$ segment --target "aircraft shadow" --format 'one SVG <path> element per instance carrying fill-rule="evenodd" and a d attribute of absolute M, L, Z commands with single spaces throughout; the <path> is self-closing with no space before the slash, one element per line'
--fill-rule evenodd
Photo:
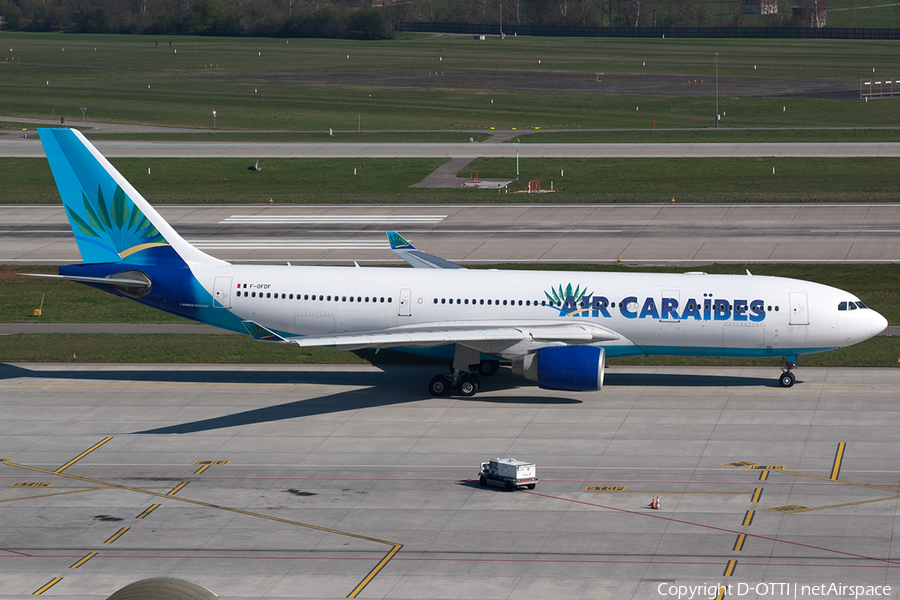
<path fill-rule="evenodd" d="M 151 370 L 71 370 L 64 368 L 57 370 L 34 370 L 0 363 L 0 380 L 9 380 L 18 378 L 90 380 L 95 381 L 130 381 L 164 383 L 303 384 L 357 386 L 364 388 L 237 412 L 226 415 L 134 432 L 138 434 L 186 434 L 356 410 L 366 408 L 396 405 L 434 399 L 425 391 L 426 375 L 432 371 L 421 367 L 384 366 L 380 372 L 336 371 L 252 371 L 188 370 L 159 368 Z M 582 400 L 552 396 L 510 396 L 494 397 L 485 393 L 470 398 L 452 397 L 469 402 L 557 405 L 582 404 Z M 515 386 L 519 381 L 506 373 L 498 373 L 484 389 L 486 393 L 492 389 L 507 389 Z"/>
<path fill-rule="evenodd" d="M 768 377 L 761 377 L 680 373 L 627 373 L 607 372 L 604 379 L 604 385 L 635 387 L 741 387 L 745 386 L 764 387 L 780 387 L 776 376 L 777 372 L 773 370 L 772 375 Z M 802 383 L 798 378 L 797 383 Z"/>

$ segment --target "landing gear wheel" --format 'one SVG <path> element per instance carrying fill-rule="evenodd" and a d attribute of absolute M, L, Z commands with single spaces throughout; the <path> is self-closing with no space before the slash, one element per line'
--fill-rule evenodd
<path fill-rule="evenodd" d="M 781 387 L 789 388 L 793 386 L 795 382 L 795 378 L 794 374 L 788 371 L 783 373 L 782 374 L 779 379 L 779 383 Z"/>
<path fill-rule="evenodd" d="M 478 366 L 477 369 L 480 375 L 488 377 L 494 375 L 499 369 L 499 361 L 481 361 Z"/>
<path fill-rule="evenodd" d="M 461 380 L 458 386 L 459 391 L 462 396 L 469 397 L 474 396 L 479 391 L 480 385 L 480 380 L 475 374 L 471 374 Z"/>
<path fill-rule="evenodd" d="M 487 482 L 486 478 L 482 475 L 479 479 L 479 482 L 481 486 L 485 487 L 487 486 Z"/>
<path fill-rule="evenodd" d="M 450 386 L 448 377 L 444 375 L 437 375 L 429 382 L 429 392 L 434 396 L 439 397 L 444 396 L 449 392 Z"/>

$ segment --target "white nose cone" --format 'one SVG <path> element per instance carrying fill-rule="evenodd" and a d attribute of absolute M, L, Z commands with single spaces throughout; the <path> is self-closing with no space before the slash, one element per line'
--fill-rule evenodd
<path fill-rule="evenodd" d="M 887 329 L 888 325 L 888 321 L 881 315 L 875 311 L 870 310 L 870 332 L 869 337 L 877 336 Z"/>

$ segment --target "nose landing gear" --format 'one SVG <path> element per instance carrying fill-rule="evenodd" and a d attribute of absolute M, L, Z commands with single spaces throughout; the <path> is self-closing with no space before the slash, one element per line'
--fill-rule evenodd
<path fill-rule="evenodd" d="M 791 370 L 796 367 L 796 360 L 791 360 L 786 358 L 782 368 L 782 373 L 778 380 L 781 387 L 789 388 L 793 386 L 795 382 L 795 376 Z"/>

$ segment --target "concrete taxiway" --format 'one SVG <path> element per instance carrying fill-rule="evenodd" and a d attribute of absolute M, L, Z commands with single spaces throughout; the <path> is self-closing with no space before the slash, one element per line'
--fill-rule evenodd
<path fill-rule="evenodd" d="M 472 398 L 428 398 L 424 387 L 435 367 L 271 366 L 21 364 L 0 366 L 0 598 L 51 597 L 103 599 L 130 582 L 159 575 L 190 580 L 228 598 L 430 598 L 641 599 L 671 597 L 673 586 L 732 586 L 732 597 L 819 597 L 801 586 L 840 584 L 875 588 L 862 598 L 897 598 L 900 591 L 900 535 L 894 525 L 899 505 L 900 369 L 799 369 L 796 387 L 779 389 L 774 368 L 610 368 L 602 392 L 577 394 L 541 390 L 503 373 L 484 381 L 483 392 Z M 534 492 L 481 488 L 475 479 L 478 462 L 499 455 L 537 462 L 540 482 Z M 786 594 L 772 594 L 775 584 L 791 586 Z M 647 507 L 658 495 L 661 510 Z"/>
<path fill-rule="evenodd" d="M 354 260 L 364 264 L 403 264 L 391 253 L 384 231 L 398 230 L 421 250 L 455 262 L 471 265 L 511 262 L 548 264 L 571 263 L 613 263 L 620 259 L 627 264 L 692 266 L 713 263 L 813 262 L 870 263 L 900 262 L 900 204 L 656 204 L 650 205 L 594 204 L 560 205 L 482 203 L 462 205 L 277 205 L 157 206 L 160 213 L 185 238 L 213 256 L 236 262 L 352 265 Z M 80 262 L 80 256 L 62 205 L 18 206 L 0 206 L 0 263 L 27 264 Z"/>

